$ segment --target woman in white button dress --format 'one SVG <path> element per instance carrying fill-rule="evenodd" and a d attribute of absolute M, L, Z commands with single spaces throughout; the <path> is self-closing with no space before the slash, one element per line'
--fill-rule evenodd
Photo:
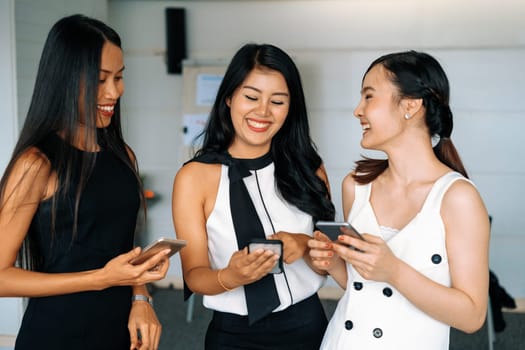
<path fill-rule="evenodd" d="M 362 81 L 361 99 L 354 112 L 363 129 L 361 144 L 362 148 L 383 151 L 388 159 L 361 159 L 355 169 L 345 177 L 342 184 L 344 217 L 358 230 L 363 233 L 364 241 L 345 235 L 338 236 L 339 245 L 331 242 L 320 231 L 309 241 L 310 253 L 316 267 L 326 270 L 345 290 L 324 336 L 321 349 L 448 349 L 450 325 L 465 332 L 474 332 L 482 326 L 486 315 L 488 292 L 488 262 L 489 228 L 488 214 L 479 193 L 467 176 L 466 172 L 450 138 L 453 123 L 450 109 L 448 80 L 441 66 L 433 57 L 421 52 L 409 51 L 382 56 L 371 64 Z"/>

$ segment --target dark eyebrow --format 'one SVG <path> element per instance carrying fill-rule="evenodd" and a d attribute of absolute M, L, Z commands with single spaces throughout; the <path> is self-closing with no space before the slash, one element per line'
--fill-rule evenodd
<path fill-rule="evenodd" d="M 263 92 L 259 89 L 252 86 L 246 85 L 244 85 L 243 88 L 250 89 L 255 91 L 259 93 L 261 93 Z M 277 92 L 272 94 L 273 96 L 277 96 L 276 95 L 288 97 L 289 95 L 288 93 L 284 92 Z"/>
<path fill-rule="evenodd" d="M 374 91 L 376 90 L 372 87 L 368 86 L 364 87 L 361 90 L 361 94 L 363 94 L 369 91 Z"/>
<path fill-rule="evenodd" d="M 111 74 L 112 72 L 113 71 L 102 69 L 101 67 L 100 71 L 106 73 Z M 121 69 L 116 72 L 116 73 L 120 73 L 124 71 L 125 67 L 124 65 Z"/>

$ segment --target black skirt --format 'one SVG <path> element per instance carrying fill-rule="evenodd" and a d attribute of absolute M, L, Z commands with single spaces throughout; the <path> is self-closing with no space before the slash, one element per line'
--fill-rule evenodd
<path fill-rule="evenodd" d="M 327 324 L 327 320 L 324 310 L 317 294 L 310 297 L 279 312 L 275 312 L 249 327 L 247 316 L 241 316 L 234 314 L 214 311 L 213 317 L 208 328 L 205 341 L 205 350 L 214 350 L 252 349 L 293 350 L 318 350 L 320 346 Z"/>

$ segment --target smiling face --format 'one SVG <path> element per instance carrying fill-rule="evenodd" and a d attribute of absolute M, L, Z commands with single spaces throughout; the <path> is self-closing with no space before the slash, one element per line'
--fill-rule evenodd
<path fill-rule="evenodd" d="M 404 111 L 398 95 L 397 87 L 389 80 L 387 70 L 380 64 L 374 66 L 366 75 L 363 81 L 360 101 L 353 114 L 359 119 L 363 130 L 361 146 L 368 149 L 382 150 L 403 131 L 405 127 L 404 118 Z"/>
<path fill-rule="evenodd" d="M 282 74 L 274 70 L 262 68 L 254 68 L 227 101 L 230 111 L 235 134 L 234 139 L 229 148 L 230 155 L 239 158 L 254 158 L 263 155 L 269 151 L 272 139 L 284 123 L 288 114 L 290 103 L 290 94 L 285 80 Z"/>
<path fill-rule="evenodd" d="M 97 109 L 96 124 L 97 128 L 106 128 L 111 122 L 111 118 L 114 113 L 114 108 L 119 98 L 123 95 L 124 91 L 123 71 L 124 67 L 122 50 L 117 46 L 107 41 L 102 48 L 101 60 L 99 76 L 99 82 L 97 98 Z"/>

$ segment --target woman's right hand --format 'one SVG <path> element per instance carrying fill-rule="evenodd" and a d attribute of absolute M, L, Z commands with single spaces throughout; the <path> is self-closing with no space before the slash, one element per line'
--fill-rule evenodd
<path fill-rule="evenodd" d="M 279 256 L 270 250 L 257 249 L 252 252 L 248 252 L 248 248 L 245 248 L 232 254 L 228 265 L 224 270 L 222 274 L 222 278 L 227 280 L 227 285 L 231 287 L 236 287 L 249 284 L 261 279 L 271 271 L 279 259 Z"/>
<path fill-rule="evenodd" d="M 100 275 L 100 280 L 103 281 L 103 289 L 113 286 L 128 286 L 141 285 L 160 280 L 164 278 L 169 267 L 169 259 L 166 255 L 171 251 L 169 249 L 163 250 L 141 264 L 137 265 L 130 264 L 130 260 L 140 255 L 141 248 L 137 247 L 127 253 L 122 254 L 112 259 L 99 271 Z"/>

